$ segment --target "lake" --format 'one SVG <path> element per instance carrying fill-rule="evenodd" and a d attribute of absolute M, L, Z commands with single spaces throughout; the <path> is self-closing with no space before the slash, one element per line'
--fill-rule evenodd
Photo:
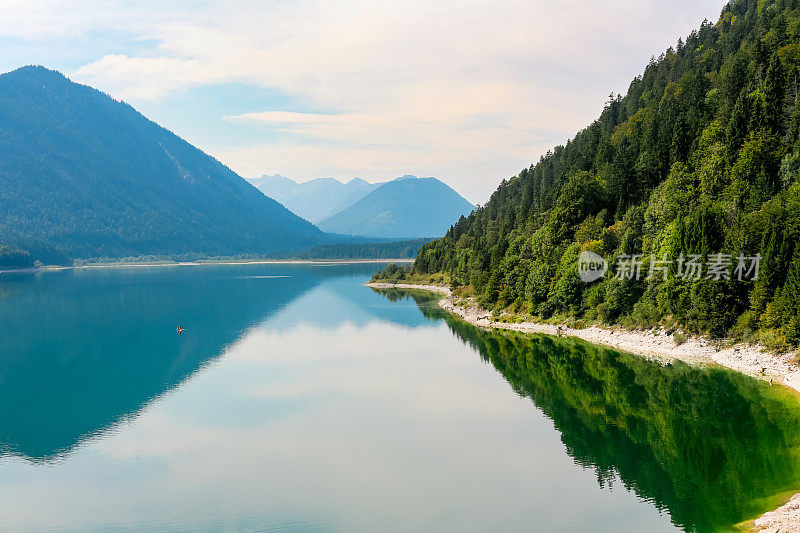
<path fill-rule="evenodd" d="M 0 522 L 4 531 L 220 531 L 725 531 L 782 503 L 791 491 L 800 491 L 800 411 L 797 399 L 784 390 L 726 370 L 662 364 L 574 340 L 479 330 L 440 311 L 431 295 L 372 290 L 362 286 L 380 264 L 241 265 L 85 269 L 0 275 Z"/>

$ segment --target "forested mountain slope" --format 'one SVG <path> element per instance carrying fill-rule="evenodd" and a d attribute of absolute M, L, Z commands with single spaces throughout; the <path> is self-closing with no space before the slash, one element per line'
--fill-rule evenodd
<path fill-rule="evenodd" d="M 563 315 L 643 326 L 665 323 L 715 335 L 752 335 L 773 346 L 797 345 L 800 334 L 800 108 L 797 104 L 800 75 L 800 2 L 796 0 L 734 0 L 724 7 L 717 24 L 707 23 L 648 64 L 642 75 L 632 80 L 626 95 L 611 97 L 599 118 L 563 146 L 556 147 L 536 163 L 500 185 L 487 204 L 459 222 L 443 238 L 423 246 L 412 269 L 419 274 L 448 273 L 455 286 L 472 286 L 484 305 L 547 317 Z M 609 270 L 601 280 L 586 284 L 578 275 L 578 257 L 584 251 L 594 251 L 608 262 Z M 688 266 L 701 264 L 700 276 Z"/>
<path fill-rule="evenodd" d="M 330 240 L 318 229 L 267 197 L 221 163 L 135 111 L 132 107 L 89 87 L 71 82 L 61 74 L 41 67 L 25 67 L 0 76 L 0 243 L 30 251 L 32 259 L 61 263 L 80 258 L 190 254 L 220 255 L 263 254 L 306 248 Z"/>

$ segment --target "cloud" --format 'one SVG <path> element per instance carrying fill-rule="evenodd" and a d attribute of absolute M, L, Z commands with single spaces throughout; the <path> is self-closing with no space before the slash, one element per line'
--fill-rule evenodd
<path fill-rule="evenodd" d="M 479 123 L 472 123 L 466 116 L 444 112 L 437 114 L 418 113 L 406 115 L 358 113 L 330 114 L 298 113 L 278 111 L 251 113 L 227 117 L 226 120 L 259 125 L 281 133 L 282 142 L 239 147 L 222 147 L 217 150 L 226 161 L 238 168 L 256 167 L 261 161 L 271 161 L 290 175 L 355 175 L 368 179 L 382 179 L 399 175 L 399 169 L 420 175 L 435 175 L 462 189 L 481 187 L 481 183 L 471 183 L 469 177 L 479 163 L 484 167 L 483 172 L 492 174 L 502 162 L 515 157 L 515 169 L 527 165 L 532 142 L 537 142 L 537 134 L 513 116 L 486 117 Z M 497 147 L 486 147 L 487 135 L 493 139 Z"/>
<path fill-rule="evenodd" d="M 196 86 L 220 80 L 211 73 L 203 75 L 203 70 L 197 60 L 183 61 L 175 58 L 161 57 L 130 57 L 124 55 L 107 55 L 99 60 L 78 68 L 73 74 L 76 79 L 83 80 L 113 79 L 115 84 L 121 88 L 116 93 L 128 99 L 151 99 L 164 96 L 174 90 L 176 86 L 185 87 Z"/>
<path fill-rule="evenodd" d="M 100 42 L 90 59 L 70 73 L 75 80 L 96 86 L 135 105 L 209 84 L 244 83 L 290 95 L 300 106 L 292 110 L 263 108 L 221 120 L 278 131 L 286 136 L 273 144 L 232 146 L 222 137 L 205 147 L 245 176 L 277 171 L 306 179 L 337 171 L 339 177 L 401 175 L 415 167 L 419 173 L 447 178 L 474 200 L 483 201 L 502 178 L 513 175 L 555 144 L 562 143 L 597 116 L 609 91 L 623 91 L 649 60 L 707 18 L 716 18 L 723 2 L 719 0 L 660 2 L 653 0 L 619 0 L 607 2 L 562 2 L 499 0 L 378 2 L 301 0 L 296 2 L 268 2 L 172 4 L 156 8 L 152 3 L 60 7 L 81 36 L 100 34 L 113 41 L 113 31 L 122 31 L 135 41 L 153 44 L 136 52 L 116 43 Z M 42 23 L 36 25 L 29 16 L 16 33 L 46 42 L 59 36 L 57 20 L 40 9 Z M 9 23 L 0 23 L 0 32 L 13 31 Z M 191 141 L 191 131 L 180 132 Z"/>

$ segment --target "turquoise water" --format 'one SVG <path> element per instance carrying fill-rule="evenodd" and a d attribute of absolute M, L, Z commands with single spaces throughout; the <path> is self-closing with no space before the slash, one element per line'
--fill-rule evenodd
<path fill-rule="evenodd" d="M 149 531 L 621 531 L 722 530 L 776 505 L 779 493 L 800 489 L 800 421 L 795 398 L 732 372 L 675 365 L 663 367 L 635 357 L 573 341 L 483 332 L 443 315 L 427 296 L 374 291 L 361 285 L 378 267 L 374 265 L 226 265 L 68 270 L 33 274 L 0 274 L 0 522 L 3 530 L 40 531 L 144 530 Z"/>

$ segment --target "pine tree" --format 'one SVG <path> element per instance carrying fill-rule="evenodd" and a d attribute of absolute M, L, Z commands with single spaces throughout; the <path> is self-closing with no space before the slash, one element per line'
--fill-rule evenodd
<path fill-rule="evenodd" d="M 742 144 L 747 134 L 749 118 L 748 109 L 746 103 L 745 91 L 743 90 L 740 94 L 733 108 L 726 133 L 726 137 L 728 152 L 731 158 L 734 158 Z"/>
<path fill-rule="evenodd" d="M 765 126 L 771 130 L 774 134 L 780 134 L 784 131 L 783 116 L 783 103 L 785 80 L 780 58 L 776 52 L 772 57 L 766 75 L 764 83 L 764 90 L 766 103 L 765 110 Z"/>

